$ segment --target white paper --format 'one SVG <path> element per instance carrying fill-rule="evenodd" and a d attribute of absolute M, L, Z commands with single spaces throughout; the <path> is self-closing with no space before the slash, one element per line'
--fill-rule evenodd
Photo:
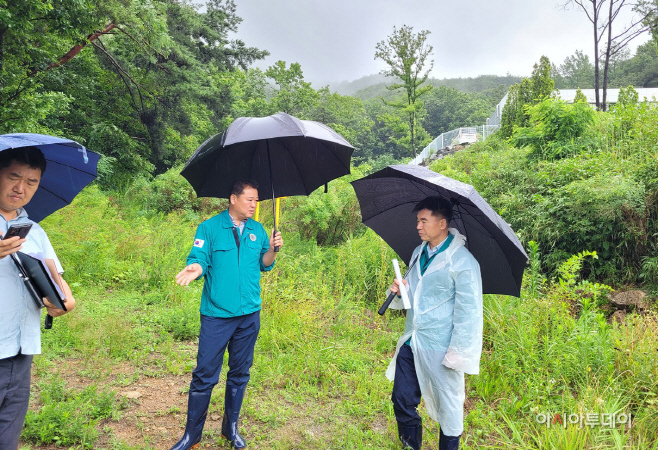
<path fill-rule="evenodd" d="M 403 277 L 402 277 L 398 261 L 397 259 L 393 259 L 392 261 L 395 274 L 396 278 L 400 283 L 400 288 L 399 292 L 402 298 L 403 304 L 405 309 L 410 309 L 411 307 L 410 301 L 408 295 L 406 286 L 402 283 Z"/>

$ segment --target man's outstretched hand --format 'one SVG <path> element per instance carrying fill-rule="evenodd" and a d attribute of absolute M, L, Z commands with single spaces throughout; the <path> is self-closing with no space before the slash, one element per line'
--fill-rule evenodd
<path fill-rule="evenodd" d="M 191 282 L 199 277 L 203 272 L 201 267 L 198 263 L 194 263 L 189 265 L 184 269 L 176 275 L 176 284 L 183 286 L 188 286 Z"/>

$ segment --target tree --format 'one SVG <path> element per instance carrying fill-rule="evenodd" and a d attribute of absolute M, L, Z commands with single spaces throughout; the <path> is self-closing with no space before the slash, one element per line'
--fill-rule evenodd
<path fill-rule="evenodd" d="M 461 92 L 454 88 L 449 88 L 445 86 L 437 86 L 425 98 L 424 103 L 427 114 L 422 123 L 424 128 L 433 136 L 438 136 L 442 133 L 456 128 L 484 123 L 491 112 L 492 107 L 499 101 L 502 95 L 498 95 L 495 103 L 487 101 L 483 94 Z"/>
<path fill-rule="evenodd" d="M 432 89 L 431 85 L 421 86 L 426 82 L 433 65 L 433 60 L 428 60 L 432 52 L 433 47 L 426 43 L 430 31 L 424 30 L 415 34 L 412 27 L 404 25 L 399 30 L 394 26 L 393 34 L 376 45 L 375 59 L 382 59 L 390 68 L 381 71 L 384 75 L 399 79 L 403 83 L 396 83 L 386 88 L 390 90 L 404 89 L 406 93 L 406 103 L 400 102 L 394 102 L 390 105 L 403 110 L 408 119 L 409 142 L 413 155 L 417 155 L 418 114 L 422 107 L 422 102 L 418 99 Z"/>
<path fill-rule="evenodd" d="M 531 77 L 523 79 L 521 83 L 514 85 L 510 88 L 505 106 L 501 115 L 501 135 L 507 138 L 511 137 L 515 129 L 528 126 L 530 117 L 527 111 L 528 107 L 541 102 L 552 95 L 554 88 L 554 82 L 551 76 L 552 66 L 549 60 L 546 56 L 541 56 L 539 64 L 534 65 L 533 71 Z"/>
<path fill-rule="evenodd" d="M 226 116 L 223 121 L 222 128 L 227 128 L 234 119 L 238 117 L 263 117 L 275 113 L 267 98 L 267 92 L 268 84 L 265 75 L 260 69 L 253 68 L 246 71 L 238 70 L 226 73 L 225 76 L 230 84 L 230 91 L 232 92 L 233 102 L 230 115 Z"/>
<path fill-rule="evenodd" d="M 98 35 L 105 26 L 106 22 L 101 11 L 90 1 L 60 0 L 8 1 L 0 1 L 0 130 L 6 132 L 13 126 L 19 124 L 27 129 L 35 129 L 37 120 L 56 108 L 58 101 L 65 105 L 67 101 L 64 95 L 52 93 L 48 96 L 54 101 L 43 101 L 36 93 L 43 79 L 44 72 L 61 64 L 75 56 L 71 51 L 72 47 L 80 51 L 84 44 Z"/>
<path fill-rule="evenodd" d="M 373 149 L 376 144 L 372 132 L 374 121 L 369 118 L 361 100 L 350 96 L 343 96 L 337 93 L 331 93 L 327 86 L 318 90 L 319 100 L 309 111 L 308 118 L 327 125 L 343 136 L 355 149 L 352 160 L 358 163 L 368 161 L 373 155 Z"/>
<path fill-rule="evenodd" d="M 621 32 L 613 36 L 613 24 L 620 13 L 626 6 L 633 7 L 635 5 L 627 0 L 609 0 L 609 5 L 607 23 L 607 40 L 605 48 L 602 105 L 604 111 L 607 107 L 607 102 L 606 100 L 610 66 L 611 60 L 621 53 L 634 38 L 649 30 L 649 27 L 644 24 L 649 14 L 641 15 L 638 19 L 637 16 L 630 25 L 623 28 Z"/>
<path fill-rule="evenodd" d="M 0 2 L 0 41 L 0 131 L 5 132 L 32 131 L 71 137 L 104 155 L 101 183 L 116 188 L 124 187 L 138 174 L 161 173 L 185 160 L 200 143 L 226 126 L 238 94 L 254 110 L 260 105 L 247 99 L 260 88 L 258 77 L 246 81 L 245 93 L 234 89 L 240 78 L 235 73 L 268 54 L 231 38 L 241 20 L 236 14 L 234 0 L 212 0 L 207 3 L 205 12 L 200 12 L 190 3 L 178 0 L 109 0 L 102 2 L 87 0 L 36 0 L 29 2 L 6 2 Z"/>
<path fill-rule="evenodd" d="M 552 69 L 550 61 L 546 56 L 541 56 L 539 63 L 534 65 L 530 81 L 531 81 L 531 97 L 534 103 L 538 103 L 551 95 L 554 89 L 555 84 L 551 76 L 551 71 Z"/>
<path fill-rule="evenodd" d="M 304 81 L 303 72 L 299 63 L 291 63 L 288 69 L 286 62 L 279 60 L 265 71 L 265 76 L 273 80 L 278 87 L 278 89 L 271 101 L 276 111 L 284 112 L 304 119 L 307 111 L 316 104 L 319 98 L 319 94 L 311 87 L 311 83 Z"/>
<path fill-rule="evenodd" d="M 613 58 L 626 48 L 629 43 L 636 37 L 649 30 L 648 26 L 644 24 L 651 15 L 627 0 L 568 0 L 563 6 L 575 5 L 583 11 L 592 25 L 594 50 L 594 81 L 596 108 L 606 111 L 607 106 L 606 101 L 610 64 Z M 640 13 L 629 25 L 623 27 L 619 33 L 613 32 L 613 28 L 621 12 L 629 8 L 633 8 Z M 601 59 L 603 67 L 603 81 L 600 75 Z M 602 99 L 598 92 L 602 87 Z"/>
<path fill-rule="evenodd" d="M 654 40 L 658 39 L 658 0 L 638 0 L 636 6 L 636 10 L 646 18 L 644 23 L 648 26 L 654 38 Z"/>
<path fill-rule="evenodd" d="M 559 75 L 560 84 L 556 78 L 556 87 L 560 89 L 566 89 L 589 88 L 594 86 L 594 67 L 589 58 L 583 51 L 577 50 L 574 55 L 566 57 L 563 63 L 559 67 L 557 71 Z"/>
<path fill-rule="evenodd" d="M 639 46 L 634 56 L 628 59 L 621 61 L 617 65 L 617 70 L 611 71 L 610 86 L 619 87 L 632 85 L 638 87 L 658 87 L 658 59 L 657 44 L 655 40 L 651 40 L 646 43 Z"/>

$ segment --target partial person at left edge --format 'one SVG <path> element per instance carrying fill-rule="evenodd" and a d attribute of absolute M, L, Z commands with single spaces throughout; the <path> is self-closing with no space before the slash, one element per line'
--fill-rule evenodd
<path fill-rule="evenodd" d="M 37 190 L 42 176 L 46 169 L 46 159 L 41 151 L 34 146 L 0 151 L 0 232 L 3 236 L 12 225 L 28 223 L 33 224 L 25 239 L 17 236 L 0 241 L 0 450 L 17 450 L 20 436 L 29 403 L 32 356 L 41 353 L 40 326 L 42 312 L 28 292 L 10 255 L 19 251 L 26 253 L 41 253 L 53 275 L 53 279 L 59 284 L 65 296 L 66 311 L 54 307 L 44 298 L 48 314 L 54 317 L 63 315 L 74 308 L 75 301 L 68 285 L 61 277 L 63 269 L 43 228 L 30 220 L 24 206 L 30 201 Z"/>

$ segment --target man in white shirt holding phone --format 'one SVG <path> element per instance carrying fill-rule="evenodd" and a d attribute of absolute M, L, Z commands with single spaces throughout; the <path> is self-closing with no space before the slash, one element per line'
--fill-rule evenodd
<path fill-rule="evenodd" d="M 59 285 L 66 298 L 65 303 L 67 311 L 56 308 L 45 299 L 47 313 L 55 318 L 75 308 L 75 301 L 68 285 L 60 275 L 63 269 L 45 232 L 38 224 L 30 220 L 24 206 L 31 200 L 39 185 L 42 175 L 46 168 L 46 161 L 41 150 L 32 147 L 0 151 L 0 233 L 4 236 L 12 225 L 31 224 L 31 228 L 25 238 L 18 236 L 0 240 L 0 336 L 0 450 L 17 450 L 29 400 L 31 366 L 33 355 L 41 353 L 40 330 L 41 311 L 31 297 L 10 255 L 19 251 L 26 253 L 42 253 L 54 279 Z"/>

